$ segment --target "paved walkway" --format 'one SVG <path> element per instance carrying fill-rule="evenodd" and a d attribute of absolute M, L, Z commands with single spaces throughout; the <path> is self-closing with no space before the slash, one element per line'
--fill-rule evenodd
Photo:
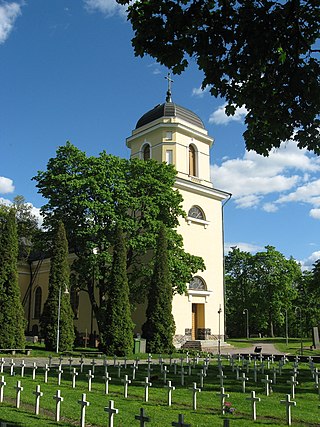
<path fill-rule="evenodd" d="M 247 354 L 254 353 L 254 350 L 256 346 L 262 347 L 261 353 L 264 354 L 268 354 L 281 355 L 286 354 L 282 352 L 277 350 L 273 344 L 269 343 L 264 343 L 258 342 L 256 343 L 252 343 L 250 347 L 242 348 L 229 348 L 231 349 L 226 348 L 222 348 L 221 351 L 222 354 Z"/>

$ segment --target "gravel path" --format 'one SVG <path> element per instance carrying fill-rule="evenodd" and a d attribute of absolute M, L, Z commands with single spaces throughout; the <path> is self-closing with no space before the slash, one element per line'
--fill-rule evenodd
<path fill-rule="evenodd" d="M 240 354 L 238 353 L 245 354 L 254 353 L 254 350 L 256 346 L 262 347 L 261 353 L 264 354 L 268 354 L 281 355 L 285 354 L 285 353 L 278 351 L 273 344 L 269 343 L 264 343 L 259 342 L 255 343 L 252 343 L 251 347 L 243 348 L 234 348 L 230 349 L 224 348 L 221 352 L 225 354 Z"/>

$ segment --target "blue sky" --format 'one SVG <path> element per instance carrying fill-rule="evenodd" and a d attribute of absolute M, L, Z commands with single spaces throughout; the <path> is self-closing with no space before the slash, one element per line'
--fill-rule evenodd
<path fill-rule="evenodd" d="M 140 116 L 165 99 L 167 70 L 150 58 L 135 58 L 131 44 L 132 30 L 126 21 L 125 10 L 112 0 L 44 0 L 0 1 L 0 199 L 5 202 L 10 201 L 17 195 L 22 195 L 34 206 L 35 212 L 44 203 L 31 178 L 40 170 L 44 170 L 49 158 L 54 156 L 57 148 L 68 140 L 89 155 L 95 155 L 103 150 L 121 157 L 129 157 L 125 142 Z M 214 99 L 208 92 L 200 90 L 202 75 L 192 63 L 190 67 L 183 75 L 173 77 L 173 101 L 194 111 L 201 117 L 215 142 L 211 152 L 212 178 L 215 187 L 232 193 L 233 197 L 224 208 L 226 248 L 236 245 L 242 249 L 251 251 L 262 250 L 265 245 L 271 245 L 287 256 L 292 256 L 307 267 L 320 257 L 319 227 L 320 223 L 320 159 L 305 151 L 299 150 L 290 140 L 266 158 L 245 150 L 242 134 L 245 129 L 243 122 L 245 107 L 240 108 L 232 119 L 224 114 L 224 99 Z"/>

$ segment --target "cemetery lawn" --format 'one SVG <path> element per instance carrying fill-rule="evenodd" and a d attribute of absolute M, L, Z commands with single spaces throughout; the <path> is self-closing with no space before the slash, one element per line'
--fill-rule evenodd
<path fill-rule="evenodd" d="M 204 386 L 201 392 L 197 394 L 197 410 L 192 410 L 192 387 L 194 381 L 199 388 L 199 375 L 205 361 L 201 360 L 191 370 L 191 375 L 185 374 L 185 385 L 181 387 L 180 360 L 177 358 L 177 374 L 175 375 L 173 366 L 168 367 L 170 372 L 167 377 L 177 389 L 172 392 L 172 407 L 167 406 L 167 390 L 164 386 L 163 375 L 160 371 L 158 359 L 154 356 L 151 377 L 152 387 L 149 388 L 149 402 L 144 402 L 144 381 L 147 374 L 145 364 L 140 363 L 135 378 L 128 388 L 128 399 L 123 398 L 124 387 L 121 381 L 126 374 L 132 380 L 132 364 L 122 368 L 118 379 L 118 368 L 109 362 L 108 372 L 112 379 L 109 384 L 109 394 L 105 396 L 104 368 L 101 364 L 95 367 L 95 377 L 92 382 L 92 391 L 88 391 L 87 373 L 91 366 L 85 366 L 82 374 L 79 368 L 78 359 L 75 359 L 76 367 L 79 374 L 76 380 L 76 389 L 71 388 L 72 380 L 67 358 L 64 362 L 61 386 L 57 386 L 57 366 L 52 367 L 48 376 L 48 383 L 44 383 L 44 371 L 40 366 L 36 372 L 36 379 L 32 380 L 31 364 L 25 369 L 25 376 L 21 379 L 19 366 L 15 366 L 15 376 L 10 376 L 10 367 L 6 363 L 3 375 L 7 384 L 4 388 L 4 401 L 0 405 L 0 421 L 14 422 L 15 426 L 46 426 L 57 425 L 54 420 L 55 412 L 55 401 L 53 397 L 59 388 L 64 399 L 61 403 L 61 416 L 60 427 L 79 425 L 80 409 L 78 402 L 84 392 L 90 404 L 86 409 L 86 424 L 95 427 L 108 425 L 108 415 L 104 410 L 110 399 L 115 401 L 114 407 L 120 410 L 114 419 L 115 427 L 139 426 L 139 421 L 135 420 L 135 415 L 139 415 L 140 408 L 144 407 L 146 415 L 152 419 L 147 425 L 160 427 L 171 426 L 173 421 L 177 421 L 179 413 L 184 414 L 185 422 L 195 427 L 212 426 L 222 426 L 224 417 L 232 419 L 230 425 L 242 427 L 257 425 L 262 426 L 286 426 L 286 407 L 280 403 L 290 391 L 290 385 L 285 382 L 290 379 L 293 366 L 292 362 L 288 362 L 282 369 L 282 375 L 277 375 L 276 384 L 272 385 L 273 391 L 269 396 L 265 396 L 264 385 L 261 381 L 267 373 L 273 379 L 273 368 L 278 367 L 278 362 L 270 363 L 269 371 L 265 361 L 264 374 L 259 372 L 256 384 L 254 380 L 252 361 L 244 394 L 241 384 L 227 359 L 223 359 L 223 367 L 225 392 L 231 394 L 227 400 L 235 410 L 233 415 L 221 416 L 220 399 L 220 384 L 217 376 L 219 372 L 216 358 L 210 362 L 207 375 L 204 379 Z M 292 408 L 292 426 L 315 427 L 320 425 L 319 397 L 308 363 L 300 363 L 295 399 L 297 406 Z M 262 401 L 257 403 L 257 422 L 251 421 L 251 403 L 247 399 L 253 389 Z M 35 397 L 33 393 L 39 383 L 43 395 L 40 400 L 40 415 L 34 415 Z M 19 379 L 24 389 L 21 394 L 21 409 L 15 409 L 16 392 L 14 387 Z M 239 366 L 243 366 L 243 360 L 235 361 Z M 184 362 L 184 368 L 187 373 L 190 368 Z"/>

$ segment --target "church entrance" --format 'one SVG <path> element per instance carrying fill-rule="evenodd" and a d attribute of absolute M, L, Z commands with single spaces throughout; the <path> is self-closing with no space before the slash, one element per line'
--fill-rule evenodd
<path fill-rule="evenodd" d="M 195 340 L 200 339 L 203 335 L 201 332 L 201 328 L 202 330 L 205 328 L 205 324 L 204 309 L 205 304 L 200 304 L 192 303 L 192 340 Z"/>

